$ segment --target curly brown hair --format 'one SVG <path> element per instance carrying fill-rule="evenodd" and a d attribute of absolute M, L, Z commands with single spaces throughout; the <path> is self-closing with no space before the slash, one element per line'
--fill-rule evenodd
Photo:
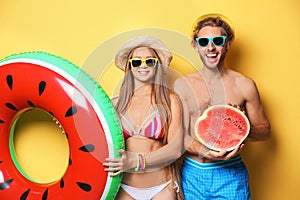
<path fill-rule="evenodd" d="M 221 17 L 217 16 L 218 17 L 207 17 L 198 22 L 194 28 L 192 36 L 192 43 L 193 47 L 195 45 L 194 41 L 197 36 L 199 32 L 202 28 L 207 26 L 218 27 L 222 27 L 223 29 L 223 33 L 227 36 L 227 40 L 231 42 L 234 38 L 234 32 L 228 23 L 224 21 Z"/>

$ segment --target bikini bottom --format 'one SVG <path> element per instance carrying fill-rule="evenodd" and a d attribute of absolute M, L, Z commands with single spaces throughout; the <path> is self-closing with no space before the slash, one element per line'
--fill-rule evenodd
<path fill-rule="evenodd" d="M 130 186 L 125 184 L 121 184 L 122 189 L 126 192 L 133 198 L 136 200 L 150 200 L 160 192 L 171 183 L 172 180 L 169 180 L 169 181 L 160 185 L 147 188 L 138 188 Z"/>

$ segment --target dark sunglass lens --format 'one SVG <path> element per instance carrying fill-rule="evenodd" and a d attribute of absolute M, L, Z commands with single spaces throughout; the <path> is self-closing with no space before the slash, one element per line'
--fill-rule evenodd
<path fill-rule="evenodd" d="M 222 37 L 216 37 L 212 39 L 214 40 L 213 41 L 214 45 L 218 46 L 222 46 L 224 43 L 224 38 Z"/>
<path fill-rule="evenodd" d="M 132 67 L 139 67 L 140 66 L 142 61 L 140 60 L 132 60 L 131 63 L 132 63 Z"/>
<path fill-rule="evenodd" d="M 207 38 L 199 38 L 198 41 L 199 46 L 204 47 L 208 45 L 209 41 L 209 39 Z"/>
<path fill-rule="evenodd" d="M 152 67 L 154 67 L 156 63 L 156 60 L 154 59 L 147 59 L 146 62 L 147 66 Z"/>

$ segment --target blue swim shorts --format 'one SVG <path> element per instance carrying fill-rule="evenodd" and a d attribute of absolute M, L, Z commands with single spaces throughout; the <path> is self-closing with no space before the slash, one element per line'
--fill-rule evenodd
<path fill-rule="evenodd" d="M 181 171 L 182 185 L 185 200 L 228 200 L 251 200 L 248 179 L 248 172 L 240 156 L 239 156 L 226 161 L 220 161 L 212 163 L 200 163 L 188 157 L 185 157 Z"/>

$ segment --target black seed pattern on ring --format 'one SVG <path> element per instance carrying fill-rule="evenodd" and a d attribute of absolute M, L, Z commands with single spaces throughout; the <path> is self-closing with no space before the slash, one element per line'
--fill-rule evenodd
<path fill-rule="evenodd" d="M 0 190 L 4 190 L 8 188 L 11 183 L 14 179 L 10 179 L 6 181 L 4 181 L 4 182 L 0 184 Z"/>
<path fill-rule="evenodd" d="M 21 195 L 20 200 L 26 200 L 29 194 L 30 190 L 29 188 L 28 190 L 27 190 Z"/>
<path fill-rule="evenodd" d="M 44 193 L 42 197 L 42 200 L 47 200 L 48 194 L 48 188 L 47 188 Z"/>
<path fill-rule="evenodd" d="M 79 187 L 83 190 L 87 192 L 88 192 L 93 188 L 88 184 L 80 182 L 76 182 Z"/>
<path fill-rule="evenodd" d="M 10 89 L 11 91 L 13 87 L 13 79 L 12 75 L 7 75 L 6 80 L 8 85 Z"/>
<path fill-rule="evenodd" d="M 46 86 L 46 82 L 45 81 L 41 81 L 39 84 L 39 89 L 38 87 L 39 91 L 39 96 L 41 96 L 42 95 L 44 91 Z"/>
<path fill-rule="evenodd" d="M 27 103 L 29 106 L 34 107 L 36 106 L 29 100 L 28 99 Z"/>
<path fill-rule="evenodd" d="M 5 103 L 6 107 L 10 108 L 9 109 L 17 111 L 17 109 L 14 105 L 10 103 L 6 103 L 6 105 Z"/>
<path fill-rule="evenodd" d="M 82 151 L 85 152 L 93 152 L 95 148 L 93 144 L 89 144 L 84 146 L 83 146 L 78 149 Z"/>
<path fill-rule="evenodd" d="M 77 112 L 77 108 L 75 106 L 71 106 L 73 107 L 70 107 L 67 111 L 65 115 L 65 117 L 69 117 L 73 115 Z"/>
<path fill-rule="evenodd" d="M 64 188 L 64 182 L 63 177 L 60 181 L 60 188 Z"/>

